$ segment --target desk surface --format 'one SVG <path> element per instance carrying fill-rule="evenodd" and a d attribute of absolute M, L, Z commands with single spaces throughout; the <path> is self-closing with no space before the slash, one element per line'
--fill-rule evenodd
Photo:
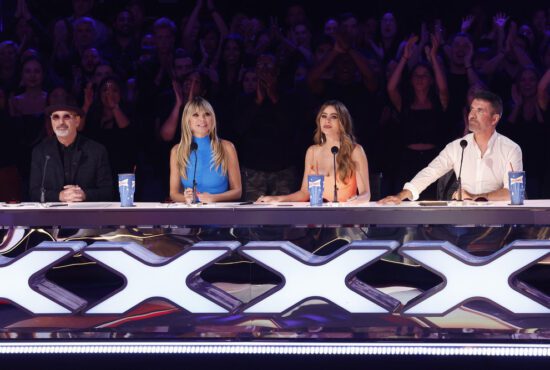
<path fill-rule="evenodd" d="M 287 225 L 303 226 L 318 225 L 334 226 L 351 225 L 386 225 L 390 226 L 427 224 L 440 225 L 495 225 L 512 224 L 535 225 L 550 225 L 550 200 L 527 200 L 523 206 L 511 206 L 506 202 L 450 203 L 446 206 L 422 205 L 422 202 L 404 202 L 397 206 L 379 205 L 375 203 L 354 204 L 346 203 L 335 205 L 329 203 L 319 207 L 310 207 L 308 203 L 296 203 L 239 205 L 238 203 L 222 203 L 190 206 L 182 204 L 139 203 L 130 208 L 123 208 L 117 203 L 76 203 L 60 206 L 53 204 L 25 203 L 14 205 L 0 204 L 0 226 L 50 226 L 71 227 L 128 226 L 152 226 L 175 225 L 181 226 L 204 225 L 230 226 Z"/>

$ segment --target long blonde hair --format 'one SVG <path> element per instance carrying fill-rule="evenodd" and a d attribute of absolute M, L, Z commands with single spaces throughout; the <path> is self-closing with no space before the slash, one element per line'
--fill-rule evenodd
<path fill-rule="evenodd" d="M 221 169 L 223 175 L 226 175 L 228 170 L 227 159 L 221 140 L 217 137 L 217 130 L 216 117 L 213 109 L 210 103 L 202 97 L 196 97 L 186 103 L 184 109 L 181 124 L 181 139 L 176 150 L 179 174 L 183 179 L 187 179 L 187 167 L 189 163 L 189 159 L 191 152 L 191 145 L 193 137 L 190 126 L 190 119 L 195 112 L 200 111 L 205 111 L 211 114 L 213 122 L 212 128 L 209 134 L 210 142 L 213 154 L 211 166 L 210 168 Z"/>
<path fill-rule="evenodd" d="M 353 133 L 353 127 L 351 115 L 345 105 L 339 101 L 335 100 L 331 100 L 324 103 L 321 107 L 316 118 L 316 128 L 313 139 L 315 144 L 322 145 L 327 141 L 326 137 L 322 132 L 320 124 L 320 119 L 323 112 L 326 107 L 331 106 L 336 110 L 340 124 L 340 147 L 337 155 L 336 156 L 337 170 L 340 180 L 345 183 L 347 179 L 351 176 L 356 169 L 356 166 L 352 159 L 352 153 L 356 144 L 356 140 Z"/>

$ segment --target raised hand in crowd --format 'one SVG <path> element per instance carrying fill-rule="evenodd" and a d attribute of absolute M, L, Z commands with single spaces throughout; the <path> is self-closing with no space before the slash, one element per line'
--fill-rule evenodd
<path fill-rule="evenodd" d="M 202 40 L 199 42 L 201 51 L 202 58 L 201 62 L 197 68 L 201 72 L 205 74 L 216 88 L 220 81 L 216 66 L 217 66 L 219 60 L 221 48 L 221 42 L 217 49 L 215 58 L 211 58 L 207 50 L 205 48 Z"/>
<path fill-rule="evenodd" d="M 367 61 L 365 56 L 354 47 L 349 37 L 338 32 L 333 35 L 335 42 L 332 49 L 318 64 L 313 66 L 309 72 L 307 79 L 308 84 L 310 88 L 315 94 L 319 94 L 323 92 L 325 88 L 323 77 L 330 68 L 334 65 L 338 58 L 347 55 L 351 58 L 355 67 L 360 74 L 362 82 L 367 89 L 373 93 L 377 91 L 378 87 L 378 81 Z M 349 84 L 349 81 L 344 82 Z"/>
<path fill-rule="evenodd" d="M 435 81 L 438 88 L 439 99 L 444 110 L 446 110 L 449 103 L 449 93 L 446 78 L 446 76 L 441 63 L 438 56 L 438 52 L 440 47 L 440 41 L 436 34 L 430 34 L 431 43 L 431 47 L 426 45 L 425 52 L 428 60 L 432 66 L 434 73 Z"/>
<path fill-rule="evenodd" d="M 260 82 L 259 78 L 258 80 L 257 78 L 256 91 L 256 96 L 255 101 L 257 105 L 261 105 L 264 102 L 265 98 L 265 90 Z"/>
<path fill-rule="evenodd" d="M 191 78 L 188 83 L 189 85 L 189 89 L 187 97 L 187 101 L 183 103 L 185 103 L 192 100 L 195 96 L 196 87 L 197 83 L 197 79 L 195 78 Z M 182 90 L 182 95 L 184 95 L 183 91 Z"/>
<path fill-rule="evenodd" d="M 534 64 L 529 55 L 523 44 L 518 41 L 518 28 L 516 22 L 511 22 L 509 30 L 509 34 L 506 43 L 506 52 L 513 55 L 517 61 L 518 67 L 530 67 L 534 65 Z"/>
<path fill-rule="evenodd" d="M 402 58 L 406 59 L 407 61 L 412 55 L 413 51 L 416 46 L 416 44 L 419 40 L 418 36 L 413 34 L 407 40 L 404 46 Z"/>
<path fill-rule="evenodd" d="M 15 18 L 22 18 L 26 20 L 31 20 L 32 16 L 29 10 L 26 0 L 17 0 L 16 10 L 15 14 Z"/>
<path fill-rule="evenodd" d="M 409 50 L 409 54 L 407 58 L 408 63 L 408 67 L 411 68 L 415 65 L 422 61 L 422 53 L 430 41 L 430 34 L 428 30 L 427 22 L 422 22 L 421 26 L 420 35 L 417 41 L 418 44 L 415 43 Z M 402 43 L 401 48 L 405 47 L 406 41 Z"/>
<path fill-rule="evenodd" d="M 408 61 L 411 56 L 416 43 L 418 42 L 419 38 L 417 35 L 411 35 L 407 40 L 404 45 L 402 49 L 402 55 L 394 70 L 389 79 L 387 86 L 387 90 L 390 100 L 398 112 L 402 110 L 402 97 L 399 91 L 399 87 L 401 80 L 403 72 Z"/>
<path fill-rule="evenodd" d="M 504 28 L 509 18 L 506 14 L 507 13 L 499 12 L 498 14 L 497 12 L 493 18 L 493 24 L 497 32 L 504 33 Z"/>
<path fill-rule="evenodd" d="M 499 51 L 504 49 L 505 45 L 504 46 L 505 40 L 505 27 L 508 21 L 509 17 L 504 13 L 501 12 L 496 14 L 493 18 L 493 29 L 492 33 L 495 33 L 496 35 L 497 48 Z"/>
<path fill-rule="evenodd" d="M 545 73 L 540 80 L 537 87 L 537 92 L 538 104 L 540 108 L 544 111 L 548 111 L 548 104 L 550 100 L 550 90 L 549 92 L 550 84 L 550 68 L 548 68 Z"/>
<path fill-rule="evenodd" d="M 84 112 L 88 112 L 88 111 L 91 106 L 93 102 L 94 96 L 94 90 L 93 83 L 92 81 L 88 81 L 84 90 L 84 100 L 82 108 Z"/>
<path fill-rule="evenodd" d="M 367 41 L 368 44 L 371 49 L 376 55 L 379 60 L 383 60 L 384 58 L 384 51 L 383 47 L 379 44 L 378 44 L 371 38 L 370 37 Z"/>
<path fill-rule="evenodd" d="M 185 101 L 182 85 L 178 80 L 174 79 L 172 81 L 172 87 L 176 101 L 176 104 L 178 107 L 182 105 Z M 188 100 L 192 99 L 192 94 L 193 88 L 191 88 L 190 91 L 190 95 L 188 98 Z"/>
<path fill-rule="evenodd" d="M 461 32 L 464 33 L 468 33 L 472 25 L 475 20 L 475 17 L 472 15 L 468 15 L 462 19 L 461 26 Z"/>
<path fill-rule="evenodd" d="M 470 39 L 466 38 L 466 42 L 467 46 L 466 51 L 464 57 L 464 66 L 468 80 L 469 86 L 484 85 L 483 81 L 480 78 L 477 72 L 474 67 L 473 62 L 474 51 L 475 51 L 473 43 Z"/>
<path fill-rule="evenodd" d="M 184 104 L 188 101 L 192 99 L 194 87 L 193 84 L 189 92 L 188 100 L 187 101 L 183 91 L 182 83 L 176 79 L 172 79 L 171 83 L 175 98 L 175 103 L 170 114 L 166 120 L 161 126 L 160 131 L 160 137 L 165 141 L 171 141 L 174 137 L 177 130 L 178 120 L 180 111 Z"/>
<path fill-rule="evenodd" d="M 441 43 L 439 38 L 438 38 L 436 34 L 430 34 L 431 47 L 430 45 L 426 45 L 424 48 L 425 53 L 428 61 L 432 64 L 438 60 L 438 54 Z"/>
<path fill-rule="evenodd" d="M 70 57 L 70 27 L 71 27 L 67 20 L 61 19 L 54 23 L 53 32 L 53 54 L 52 56 L 54 60 L 62 61 Z"/>
<path fill-rule="evenodd" d="M 434 24 L 434 33 L 438 39 L 441 45 L 443 43 L 445 39 L 445 29 L 443 25 L 442 20 L 438 18 L 439 19 L 435 19 Z"/>
<path fill-rule="evenodd" d="M 258 75 L 258 79 L 259 89 L 261 94 L 265 94 L 264 96 L 268 96 L 273 103 L 277 103 L 279 97 L 277 89 L 277 79 L 275 75 L 261 71 Z"/>
<path fill-rule="evenodd" d="M 494 74 L 502 65 L 503 60 L 509 51 L 507 39 L 505 31 L 505 26 L 509 18 L 505 13 L 499 12 L 501 13 L 496 13 L 492 20 L 493 26 L 491 31 L 487 38 L 490 39 L 496 39 L 496 52 L 494 56 L 482 65 L 479 71 L 481 75 L 485 76 L 491 80 Z"/>
<path fill-rule="evenodd" d="M 282 30 L 279 24 L 278 23 L 278 18 L 273 16 L 271 17 L 270 18 L 270 22 L 269 31 L 271 39 L 275 41 L 280 41 L 285 38 L 284 37 Z"/>
<path fill-rule="evenodd" d="M 258 56 L 256 66 L 256 72 L 258 80 L 258 84 L 256 92 L 256 104 L 262 104 L 267 96 L 274 105 L 279 102 L 278 82 L 278 73 L 277 62 L 275 56 L 267 54 Z"/>
<path fill-rule="evenodd" d="M 160 86 L 162 83 L 163 79 L 173 74 L 171 62 L 172 58 L 171 55 L 161 56 L 159 54 L 159 68 L 155 76 L 154 81 L 154 82 L 156 86 Z"/>
<path fill-rule="evenodd" d="M 512 86 L 511 91 L 512 100 L 514 105 L 514 107 L 521 107 L 521 106 L 523 103 L 522 95 L 519 93 L 517 84 L 514 83 Z M 510 122 L 510 117 L 509 120 Z"/>

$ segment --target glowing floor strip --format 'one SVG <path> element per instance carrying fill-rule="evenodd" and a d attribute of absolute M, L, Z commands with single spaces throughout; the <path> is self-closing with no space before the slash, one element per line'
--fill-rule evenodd
<path fill-rule="evenodd" d="M 96 342 L 60 342 L 50 343 L 27 342 L 23 343 L 0 343 L 0 354 L 147 354 L 235 354 L 307 355 L 422 355 L 445 356 L 507 356 L 550 357 L 550 344 L 504 344 L 456 343 L 421 344 L 401 343 L 289 343 L 257 342 L 253 343 L 181 342 L 160 343 L 156 342 L 134 342 L 130 343 Z"/>

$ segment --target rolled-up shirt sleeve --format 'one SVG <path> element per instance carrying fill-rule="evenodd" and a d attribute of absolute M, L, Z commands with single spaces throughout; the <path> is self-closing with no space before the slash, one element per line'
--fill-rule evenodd
<path fill-rule="evenodd" d="M 456 141 L 448 144 L 430 164 L 419 172 L 411 181 L 406 183 L 403 188 L 411 192 L 414 200 L 418 199 L 420 194 L 431 184 L 453 168 L 453 164 L 455 163 L 457 150 L 456 145 Z"/>
<path fill-rule="evenodd" d="M 516 144 L 509 152 L 508 165 L 508 171 L 504 171 L 503 178 L 503 184 L 504 188 L 508 189 L 509 187 L 508 176 L 508 172 L 513 170 L 514 171 L 522 171 L 523 169 L 521 148 Z"/>

